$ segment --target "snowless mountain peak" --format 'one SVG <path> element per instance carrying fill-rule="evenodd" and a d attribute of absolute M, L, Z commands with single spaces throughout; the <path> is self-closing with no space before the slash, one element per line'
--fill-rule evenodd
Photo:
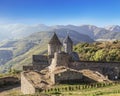
<path fill-rule="evenodd" d="M 106 26 L 105 29 L 113 32 L 120 32 L 120 26 L 118 25 L 108 25 L 110 26 Z"/>

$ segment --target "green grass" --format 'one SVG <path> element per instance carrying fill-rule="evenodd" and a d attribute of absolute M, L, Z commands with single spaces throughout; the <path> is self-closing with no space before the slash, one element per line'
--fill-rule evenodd
<path fill-rule="evenodd" d="M 19 70 L 22 70 L 22 67 L 25 65 L 31 65 L 32 61 L 32 55 L 44 54 L 43 51 L 44 53 L 47 49 L 47 45 L 50 38 L 52 34 L 53 33 L 49 33 L 49 34 L 46 32 L 40 32 L 29 36 L 25 38 L 20 40 L 12 41 L 0 42 L 0 47 L 3 46 L 5 46 L 2 48 L 11 48 L 11 50 L 13 54 L 14 55 L 10 57 L 13 59 L 8 60 L 4 63 L 1 63 L 0 68 L 0 73 L 4 73 L 8 71 L 11 67 L 12 68 Z M 2 58 L 4 54 L 1 54 L 2 57 L 0 59 Z M 8 51 L 7 49 L 6 51 Z M 4 57 L 3 59 L 5 59 Z"/>
<path fill-rule="evenodd" d="M 59 92 L 55 92 L 43 93 L 45 92 L 41 93 L 37 93 L 34 95 L 24 95 L 20 92 L 20 88 L 9 90 L 11 91 L 7 91 L 6 95 L 3 96 L 43 96 L 45 95 L 40 95 L 43 94 L 48 94 L 46 95 L 45 96 L 120 96 L 120 84 L 115 84 L 117 85 L 112 85 L 104 87 L 98 88 L 90 88 L 78 90 L 72 91 L 67 91 Z M 68 85 L 61 85 L 59 86 L 55 86 L 57 87 L 61 87 L 66 86 Z M 75 86 L 74 84 L 73 86 Z M 1 93 L 0 95 L 1 96 Z"/>
<path fill-rule="evenodd" d="M 16 77 L 20 78 L 20 72 L 18 73 L 8 73 L 0 74 L 0 78 L 9 77 Z"/>
<path fill-rule="evenodd" d="M 63 89 L 61 88 L 64 87 L 65 89 L 66 86 L 67 85 L 63 86 L 61 85 L 56 87 L 56 90 L 58 88 L 61 90 L 59 91 L 53 91 L 45 92 L 50 95 L 53 94 L 61 94 L 63 96 L 120 96 L 120 84 L 116 84 L 114 85 L 107 85 L 106 87 L 94 88 L 83 88 L 79 90 L 76 90 L 75 87 L 77 85 L 72 85 L 70 86 L 74 86 L 74 91 L 73 89 L 71 90 L 66 89 L 67 90 Z M 83 84 L 82 86 L 84 86 Z M 65 91 L 62 91 L 63 90 Z"/>
<path fill-rule="evenodd" d="M 36 46 L 25 53 L 21 55 L 14 58 L 5 64 L 0 67 L 0 71 L 3 72 L 5 72 L 9 70 L 7 69 L 14 68 L 12 69 L 22 70 L 22 67 L 25 65 L 31 65 L 32 61 L 32 55 L 34 55 L 43 54 L 41 53 L 47 50 L 47 44 L 45 45 L 40 45 Z"/>

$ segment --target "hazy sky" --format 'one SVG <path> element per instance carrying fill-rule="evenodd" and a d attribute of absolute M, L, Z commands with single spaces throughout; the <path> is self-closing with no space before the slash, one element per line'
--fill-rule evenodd
<path fill-rule="evenodd" d="M 44 24 L 49 25 L 62 24 L 66 25 L 67 24 L 81 25 L 82 24 L 88 24 L 100 26 L 109 25 L 120 25 L 120 0 L 0 0 L 0 24 L 14 23 L 33 24 Z"/>

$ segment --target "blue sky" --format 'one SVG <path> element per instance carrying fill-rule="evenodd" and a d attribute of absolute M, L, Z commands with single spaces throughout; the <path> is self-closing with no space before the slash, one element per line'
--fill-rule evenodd
<path fill-rule="evenodd" d="M 70 24 L 79 25 L 84 24 L 88 24 L 100 26 L 111 25 L 120 25 L 120 0 L 0 0 L 0 24 L 14 23 L 33 24 L 41 24 L 52 25 L 61 24 L 65 25 Z"/>

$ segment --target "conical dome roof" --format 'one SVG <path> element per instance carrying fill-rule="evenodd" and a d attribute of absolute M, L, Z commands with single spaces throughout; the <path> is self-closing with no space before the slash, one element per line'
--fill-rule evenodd
<path fill-rule="evenodd" d="M 50 40 L 49 43 L 49 44 L 53 44 L 62 45 L 55 32 L 53 36 Z"/>
<path fill-rule="evenodd" d="M 73 42 L 69 36 L 69 35 L 65 38 L 64 43 L 69 43 L 67 42 L 73 43 Z"/>

